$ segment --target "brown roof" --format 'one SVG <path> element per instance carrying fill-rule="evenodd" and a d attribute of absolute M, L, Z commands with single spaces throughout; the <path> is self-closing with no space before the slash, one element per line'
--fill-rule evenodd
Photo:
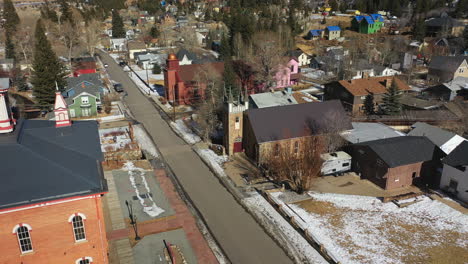
<path fill-rule="evenodd" d="M 202 71 L 206 71 L 210 77 L 211 76 L 216 73 L 215 72 L 221 76 L 223 74 L 224 70 L 224 62 L 216 62 L 212 63 L 198 64 L 185 65 L 181 65 L 179 69 L 178 74 L 181 80 L 185 82 L 190 82 L 195 80 L 195 76 L 200 72 Z"/>
<path fill-rule="evenodd" d="M 369 92 L 376 94 L 383 94 L 387 91 L 386 87 L 386 83 L 388 80 L 395 81 L 397 86 L 399 90 L 406 91 L 412 89 L 405 82 L 396 77 L 390 76 L 384 77 L 376 77 L 359 79 L 351 80 L 342 80 L 337 82 L 347 90 L 354 96 L 364 96 L 369 94 Z"/>
<path fill-rule="evenodd" d="M 300 92 L 294 92 L 292 95 L 297 102 L 298 104 L 314 102 L 320 102 L 317 99 L 310 95 L 306 93 Z"/>

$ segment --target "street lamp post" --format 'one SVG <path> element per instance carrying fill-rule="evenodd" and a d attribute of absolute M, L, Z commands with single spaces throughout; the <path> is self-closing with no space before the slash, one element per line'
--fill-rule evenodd
<path fill-rule="evenodd" d="M 136 221 L 134 219 L 133 211 L 133 207 L 131 201 L 130 203 L 126 200 L 125 199 L 125 204 L 126 204 L 129 215 L 130 221 L 131 221 L 130 224 L 133 225 L 134 225 Z"/>
<path fill-rule="evenodd" d="M 137 220 L 137 218 L 138 217 L 134 216 L 135 221 L 134 222 L 132 225 L 135 233 L 135 240 L 137 241 L 141 239 L 138 234 Z"/>

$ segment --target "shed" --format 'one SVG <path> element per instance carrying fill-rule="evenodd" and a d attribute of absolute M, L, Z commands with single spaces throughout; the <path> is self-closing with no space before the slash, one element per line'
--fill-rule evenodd
<path fill-rule="evenodd" d="M 340 174 L 349 171 L 351 168 L 351 156 L 345 152 L 341 151 L 337 152 L 336 152 L 321 154 L 321 157 L 324 161 L 322 165 L 321 172 L 322 175 Z"/>

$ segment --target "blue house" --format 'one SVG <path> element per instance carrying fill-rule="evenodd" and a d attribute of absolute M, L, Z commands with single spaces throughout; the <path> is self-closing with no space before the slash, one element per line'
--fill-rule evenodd
<path fill-rule="evenodd" d="M 323 37 L 323 32 L 324 34 L 323 30 L 310 30 L 307 35 L 306 38 L 306 39 L 310 40 L 314 40 L 319 39 Z"/>

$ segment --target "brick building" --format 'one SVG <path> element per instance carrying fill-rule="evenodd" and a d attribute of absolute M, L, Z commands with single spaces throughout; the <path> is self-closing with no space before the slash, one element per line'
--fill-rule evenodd
<path fill-rule="evenodd" d="M 183 65 L 179 65 L 179 61 L 175 54 L 170 54 L 166 62 L 166 67 L 164 70 L 164 78 L 165 98 L 170 102 L 177 104 L 190 104 L 195 101 L 205 98 L 205 91 L 207 84 L 205 83 L 207 79 L 211 80 L 212 79 L 221 78 L 224 71 L 224 62 L 218 62 L 199 64 Z"/>
<path fill-rule="evenodd" d="M 257 164 L 261 164 L 272 151 L 278 152 L 288 149 L 291 151 L 299 151 L 301 147 L 302 138 L 330 133 L 334 133 L 352 128 L 350 120 L 346 115 L 342 106 L 339 101 L 316 102 L 254 109 L 249 109 L 248 102 L 242 102 L 236 103 L 231 100 L 227 104 L 227 108 L 224 120 L 225 133 L 224 144 L 228 155 L 244 151 L 247 156 Z"/>
<path fill-rule="evenodd" d="M 406 92 L 411 89 L 408 84 L 396 77 L 392 76 L 387 76 L 385 77 L 377 77 L 348 80 L 339 80 L 325 85 L 325 99 L 328 100 L 340 99 L 346 110 L 351 112 L 355 115 L 362 114 L 364 113 L 364 102 L 366 95 L 372 93 L 374 96 L 374 102 L 377 107 L 382 101 L 383 96 L 394 81 L 400 92 Z"/>
<path fill-rule="evenodd" d="M 409 186 L 417 182 L 424 184 L 431 184 L 440 180 L 440 173 L 438 169 L 441 165 L 440 161 L 445 155 L 438 147 L 425 137 L 402 136 L 371 141 L 356 144 L 351 147 L 352 165 L 352 169 L 359 174 L 363 178 L 371 181 L 383 189 L 388 190 Z"/>
<path fill-rule="evenodd" d="M 39 264 L 66 263 L 84 264 L 95 263 L 108 263 L 107 252 L 107 243 L 101 198 L 107 191 L 107 185 L 102 172 L 101 161 L 103 160 L 97 128 L 97 123 L 93 121 L 71 122 L 66 104 L 60 93 L 56 93 L 55 114 L 55 121 L 37 120 L 13 120 L 8 106 L 7 91 L 3 89 L 0 93 L 0 128 L 0 156 L 2 160 L 0 194 L 0 241 L 1 253 L 0 263 L 35 263 Z"/>

